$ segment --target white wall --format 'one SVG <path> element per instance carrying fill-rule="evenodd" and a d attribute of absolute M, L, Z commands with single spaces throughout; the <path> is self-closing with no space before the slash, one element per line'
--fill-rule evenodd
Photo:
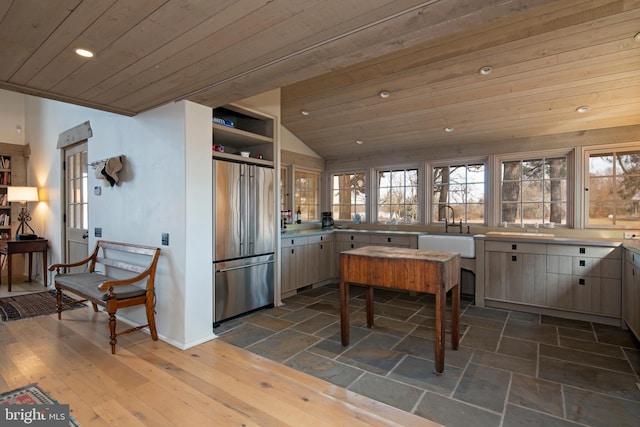
<path fill-rule="evenodd" d="M 23 145 L 25 141 L 24 134 L 25 136 L 25 95 L 0 89 L 0 142 Z"/>
<path fill-rule="evenodd" d="M 122 182 L 111 188 L 106 181 L 96 179 L 93 170 L 89 168 L 89 248 L 95 246 L 94 227 L 102 227 L 102 239 L 158 246 L 162 249 L 156 277 L 157 298 L 156 305 L 156 321 L 160 338 L 183 349 L 213 338 L 211 213 L 211 109 L 187 102 L 169 104 L 131 118 L 54 101 L 28 96 L 26 100 L 26 141 L 32 148 L 29 182 L 47 190 L 47 201 L 34 210 L 34 222 L 37 233 L 48 238 L 51 246 L 49 263 L 62 260 L 61 206 L 60 202 L 61 152 L 56 146 L 59 133 L 88 120 L 91 124 L 93 136 L 88 143 L 88 158 L 90 162 L 121 154 L 126 156 L 125 166 L 119 175 Z M 145 323 L 144 310 L 133 307 L 122 314 L 134 323 Z M 170 234 L 170 246 L 161 246 L 161 235 L 164 231 Z M 95 185 L 102 186 L 102 195 L 93 195 Z"/>

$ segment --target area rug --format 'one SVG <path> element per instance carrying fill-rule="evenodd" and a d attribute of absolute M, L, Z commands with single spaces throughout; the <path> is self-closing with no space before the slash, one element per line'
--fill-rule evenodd
<path fill-rule="evenodd" d="M 2 321 L 10 321 L 39 316 L 52 314 L 57 312 L 56 293 L 55 289 L 48 291 L 10 297 L 0 298 L 0 317 Z M 79 303 L 64 307 L 63 310 L 68 310 L 87 306 L 82 302 L 77 302 Z M 63 301 L 64 303 L 78 301 L 63 294 Z"/>
<path fill-rule="evenodd" d="M 29 385 L 10 391 L 0 394 L 0 405 L 59 405 L 59 402 L 49 396 L 36 384 L 29 384 Z M 69 415 L 68 420 L 70 426 L 78 426 L 77 422 Z"/>

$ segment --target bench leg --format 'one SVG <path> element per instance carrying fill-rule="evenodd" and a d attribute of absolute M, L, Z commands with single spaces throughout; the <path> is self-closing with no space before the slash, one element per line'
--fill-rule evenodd
<path fill-rule="evenodd" d="M 92 305 L 94 312 L 98 312 L 98 308 L 97 304 L 93 303 L 92 304 Z"/>
<path fill-rule="evenodd" d="M 110 338 L 110 342 L 112 353 L 113 354 L 115 354 L 115 347 L 117 342 L 116 327 L 116 319 L 115 312 L 109 312 L 109 320 Z"/>
<path fill-rule="evenodd" d="M 154 309 L 153 300 L 153 295 L 149 296 L 149 293 L 147 293 L 146 304 L 145 302 L 147 319 L 151 336 L 154 341 L 158 340 L 157 330 L 156 329 Z"/>
<path fill-rule="evenodd" d="M 57 287 L 56 290 L 57 311 L 58 320 L 61 320 L 62 304 L 62 291 L 61 289 Z"/>

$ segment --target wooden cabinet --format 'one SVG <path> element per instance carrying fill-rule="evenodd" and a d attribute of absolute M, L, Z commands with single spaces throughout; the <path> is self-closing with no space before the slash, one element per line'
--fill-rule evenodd
<path fill-rule="evenodd" d="M 370 244 L 376 246 L 382 246 L 401 247 L 417 249 L 417 236 L 407 235 L 401 235 L 371 234 L 370 237 Z"/>
<path fill-rule="evenodd" d="M 626 249 L 625 254 L 624 271 L 622 316 L 624 321 L 639 340 L 640 338 L 640 253 L 633 250 Z"/>
<path fill-rule="evenodd" d="M 309 236 L 308 248 L 307 249 L 308 280 L 309 284 L 322 282 L 331 279 L 336 276 L 335 271 L 335 260 L 334 237 L 331 233 L 324 235 L 319 235 Z"/>
<path fill-rule="evenodd" d="M 548 291 L 547 306 L 556 307 L 608 316 L 621 317 L 621 307 L 622 248 L 589 246 L 585 245 L 561 245 L 548 245 L 547 270 L 547 287 Z"/>
<path fill-rule="evenodd" d="M 622 286 L 622 248 L 591 243 L 577 245 L 547 242 L 543 243 L 521 242 L 514 240 L 486 240 L 484 244 L 483 263 L 483 276 L 484 299 L 489 305 L 504 306 L 503 302 L 598 316 L 602 318 L 621 318 Z"/>
<path fill-rule="evenodd" d="M 485 298 L 539 305 L 544 305 L 546 301 L 545 283 L 546 277 L 545 265 L 546 259 L 546 244 L 489 241 L 485 246 L 485 275 L 486 279 L 485 290 Z"/>
<path fill-rule="evenodd" d="M 221 157 L 240 156 L 240 152 L 247 151 L 252 159 L 261 158 L 266 162 L 273 163 L 274 155 L 274 126 L 275 120 L 271 117 L 250 109 L 232 104 L 213 109 L 212 127 L 213 131 L 213 147 L 222 147 L 224 154 L 218 152 L 213 153 Z"/>
<path fill-rule="evenodd" d="M 306 265 L 307 259 L 307 237 L 296 237 L 294 238 L 283 238 L 281 244 L 281 292 L 284 293 L 298 288 L 307 284 L 307 276 L 308 266 Z"/>
<path fill-rule="evenodd" d="M 339 269 L 339 258 L 341 252 L 370 245 L 370 236 L 365 233 L 347 233 L 339 232 L 335 234 L 335 254 L 334 258 L 335 272 L 335 277 L 339 277 L 340 272 Z"/>

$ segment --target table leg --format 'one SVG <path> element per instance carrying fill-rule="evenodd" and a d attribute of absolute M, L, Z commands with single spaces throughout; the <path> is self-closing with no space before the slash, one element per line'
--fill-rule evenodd
<path fill-rule="evenodd" d="M 8 292 L 11 292 L 12 278 L 12 254 L 8 253 L 10 254 L 7 254 L 8 270 Z"/>
<path fill-rule="evenodd" d="M 456 285 L 452 290 L 452 345 L 452 349 L 457 350 L 459 342 L 459 329 L 460 307 L 460 285 Z"/>
<path fill-rule="evenodd" d="M 367 324 L 368 328 L 372 327 L 374 323 L 374 288 L 371 286 L 366 286 L 366 306 Z"/>
<path fill-rule="evenodd" d="M 446 289 L 443 284 L 436 292 L 435 319 L 436 338 L 435 355 L 435 370 L 436 374 L 441 374 L 444 370 L 445 329 L 446 323 Z"/>
<path fill-rule="evenodd" d="M 32 280 L 32 268 L 33 252 L 29 252 L 28 255 L 28 276 L 26 281 L 29 282 L 33 281 Z"/>
<path fill-rule="evenodd" d="M 42 253 L 43 278 L 44 287 L 46 288 L 48 284 L 47 281 L 48 277 L 47 276 L 47 250 L 45 249 Z"/>
<path fill-rule="evenodd" d="M 341 276 L 340 283 L 340 305 L 341 327 L 341 337 L 342 345 L 345 346 L 349 345 L 349 284 L 344 281 Z"/>

